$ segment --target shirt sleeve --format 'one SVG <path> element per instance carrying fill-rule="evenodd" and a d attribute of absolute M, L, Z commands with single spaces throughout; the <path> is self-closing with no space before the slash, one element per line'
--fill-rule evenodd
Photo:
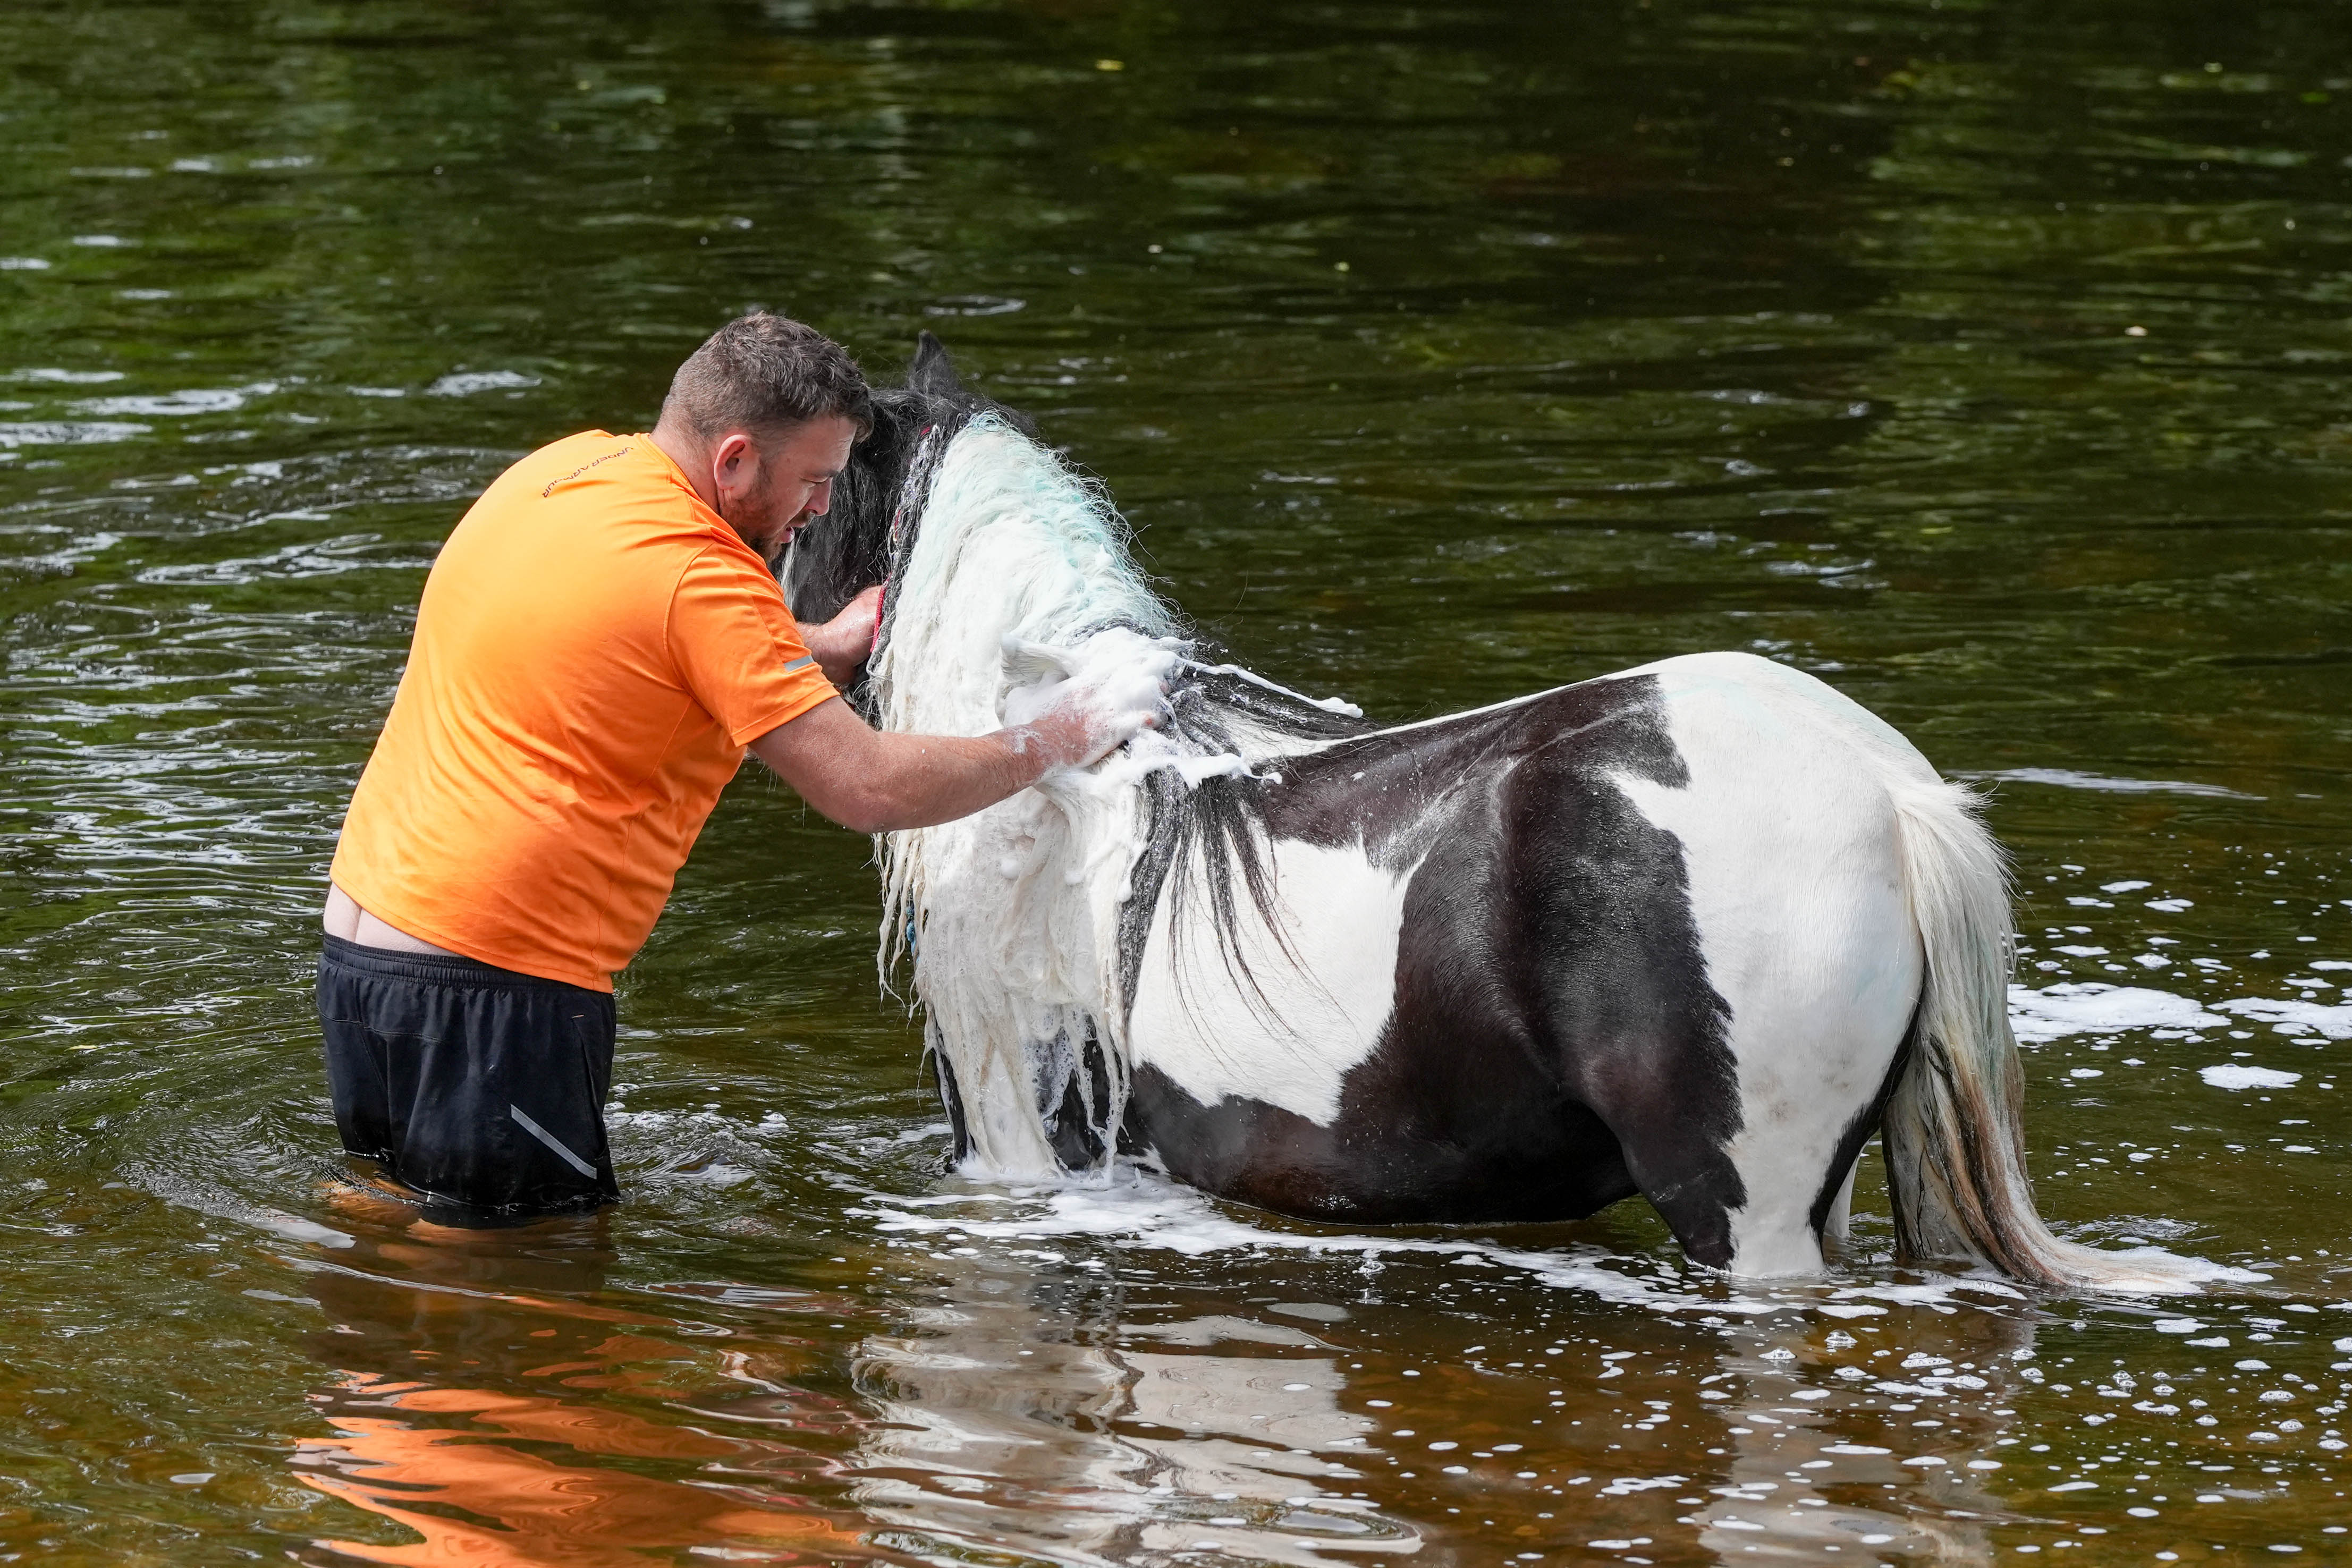
<path fill-rule="evenodd" d="M 667 632 L 669 650 L 689 691 L 728 732 L 731 744 L 742 746 L 837 695 L 806 647 L 775 580 L 758 568 L 705 549 L 681 573 L 671 602 Z"/>

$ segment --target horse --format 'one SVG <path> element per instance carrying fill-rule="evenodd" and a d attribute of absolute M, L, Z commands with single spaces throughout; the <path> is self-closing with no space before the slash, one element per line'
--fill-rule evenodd
<path fill-rule="evenodd" d="M 831 514 L 792 544 L 779 571 L 794 616 L 825 621 L 871 583 L 884 590 L 872 651 L 847 695 L 871 722 L 896 731 L 984 734 L 1055 682 L 1142 670 L 1166 684 L 1163 721 L 1091 770 L 1065 772 L 962 821 L 880 836 L 883 987 L 907 963 L 961 1169 L 1015 1180 L 1100 1171 L 1122 1156 L 1222 1198 L 1312 1221 L 1355 1226 L 1567 1221 L 1639 1193 L 1697 1265 L 1745 1279 L 1819 1275 L 1846 1237 L 1855 1166 L 1869 1138 L 1881 1136 L 1899 1254 L 1979 1265 L 2041 1288 L 2170 1291 L 2220 1271 L 2152 1249 L 2098 1250 L 2056 1238 L 2035 1211 L 2022 1142 L 2022 1074 L 2005 1006 L 2013 950 L 2006 864 L 1971 791 L 1944 779 L 1895 728 L 1812 675 L 1743 652 L 1684 655 L 1435 719 L 1384 726 L 1225 662 L 1150 588 L 1107 495 L 1052 453 L 1025 416 L 965 387 L 943 345 L 924 332 L 902 388 L 876 391 L 876 422 L 837 483 Z"/>

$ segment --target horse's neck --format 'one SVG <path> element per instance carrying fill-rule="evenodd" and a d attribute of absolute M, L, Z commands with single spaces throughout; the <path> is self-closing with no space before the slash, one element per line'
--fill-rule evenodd
<path fill-rule="evenodd" d="M 1033 1051 L 1092 1030 L 1118 1055 L 1117 943 L 1119 905 L 1144 826 L 1140 790 L 1131 779 L 1077 777 L 1052 779 L 964 820 L 887 836 L 882 857 L 886 893 L 881 959 L 886 971 L 911 946 L 918 990 L 964 1090 L 978 1154 L 997 1169 L 1054 1168 L 1029 1102 Z M 1120 524 L 1106 504 L 1045 450 L 1008 426 L 983 414 L 955 435 L 930 478 L 916 539 L 891 588 L 892 622 L 872 670 L 882 727 L 892 731 L 971 736 L 999 728 L 1007 690 L 1033 675 L 1008 649 L 1064 646 L 1113 624 L 1161 635 L 1172 620 L 1128 559 Z"/>
<path fill-rule="evenodd" d="M 1212 679 L 1198 695 L 1216 705 L 1220 722 L 1139 737 L 1133 751 L 1086 774 L 1060 775 L 965 820 L 887 836 L 882 856 L 886 894 L 880 957 L 885 973 L 911 952 L 917 988 L 961 1086 L 978 1155 L 998 1170 L 1053 1168 L 1033 1103 L 1034 1054 L 1090 1033 L 1104 1045 L 1115 1082 L 1123 1084 L 1127 1051 L 1119 939 L 1132 878 L 1151 834 L 1178 825 L 1152 821 L 1143 782 L 1151 768 L 1171 768 L 1185 786 L 1319 744 L 1215 693 Z M 1040 445 L 985 415 L 954 436 L 931 476 L 915 543 L 892 586 L 891 625 L 872 666 L 879 715 L 887 730 L 973 736 L 1000 727 L 1006 692 L 1034 673 L 1018 668 L 1023 647 L 1069 648 L 1093 634 L 1144 651 L 1173 631 L 1173 619 L 1129 561 L 1120 524 L 1107 504 Z"/>
<path fill-rule="evenodd" d="M 898 956 L 912 956 L 915 990 L 929 1017 L 930 1036 L 954 1075 L 973 1152 L 983 1166 L 1008 1176 L 1044 1177 L 1059 1168 L 1040 1115 L 1040 1090 L 1057 1100 L 1081 1041 L 1097 1040 L 1112 1102 L 1094 1118 L 1100 1127 L 1116 1127 L 1126 1091 L 1128 1053 L 1118 955 L 1122 902 L 1142 846 L 1146 815 L 1138 784 L 1075 775 L 1043 782 L 981 812 L 934 827 L 888 835 L 881 856 L 886 894 L 879 956 L 886 979 Z"/>

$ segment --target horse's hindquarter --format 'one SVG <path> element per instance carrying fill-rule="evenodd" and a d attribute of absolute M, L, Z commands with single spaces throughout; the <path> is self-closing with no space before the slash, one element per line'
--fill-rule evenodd
<path fill-rule="evenodd" d="M 1811 676 L 1748 655 L 1709 654 L 1671 661 L 1650 668 L 1688 783 L 1675 789 L 1633 778 L 1622 785 L 1645 819 L 1679 841 L 1690 912 L 1709 986 L 1726 1006 L 1724 1039 L 1737 1074 L 1739 1124 L 1726 1148 L 1744 1197 L 1730 1217 L 1731 1269 L 1753 1276 L 1818 1270 L 1822 1217 L 1874 1118 L 1922 989 L 1922 948 L 1907 900 L 1890 777 L 1935 778 L 1926 761 L 1888 726 Z"/>
<path fill-rule="evenodd" d="M 1136 1127 L 1178 1176 L 1223 1194 L 1291 1212 L 1371 1221 L 1570 1218 L 1642 1189 L 1702 1260 L 1773 1272 L 1791 1211 L 1801 1230 L 1854 1107 L 1874 1098 L 1905 1021 L 1852 1000 L 1916 993 L 1917 963 L 1885 844 L 1886 812 L 1869 804 L 1874 769 L 1786 713 L 1792 672 L 1738 658 L 1678 662 L 1292 758 L 1266 805 L 1287 953 L 1241 898 L 1244 961 L 1264 998 L 1231 987 L 1214 930 L 1163 895 L 1135 993 Z"/>

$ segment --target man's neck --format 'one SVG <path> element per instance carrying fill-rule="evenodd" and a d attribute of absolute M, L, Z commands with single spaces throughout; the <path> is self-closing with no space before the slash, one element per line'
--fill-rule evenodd
<path fill-rule="evenodd" d="M 649 434 L 650 441 L 673 462 L 704 506 L 718 512 L 718 498 L 709 472 L 707 448 L 698 437 L 664 419 Z"/>

